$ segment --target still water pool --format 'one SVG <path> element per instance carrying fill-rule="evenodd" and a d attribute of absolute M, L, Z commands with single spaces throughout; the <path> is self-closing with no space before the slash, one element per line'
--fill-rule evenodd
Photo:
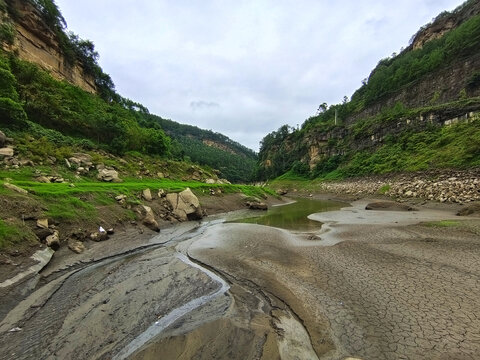
<path fill-rule="evenodd" d="M 263 225 L 281 228 L 289 230 L 309 231 L 318 230 L 322 223 L 308 219 L 307 216 L 313 213 L 338 210 L 346 205 L 345 203 L 333 201 L 317 200 L 298 198 L 295 202 L 285 205 L 271 207 L 267 212 L 262 215 L 254 217 L 237 220 L 234 222 L 246 223 L 250 223 Z"/>

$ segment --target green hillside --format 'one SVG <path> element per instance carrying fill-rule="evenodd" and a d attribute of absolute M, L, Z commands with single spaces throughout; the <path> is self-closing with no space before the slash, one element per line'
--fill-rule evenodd
<path fill-rule="evenodd" d="M 129 152 L 134 152 L 171 159 L 190 161 L 218 169 L 220 176 L 235 182 L 245 182 L 250 180 L 256 160 L 256 154 L 225 136 L 190 126 L 184 126 L 151 114 L 144 106 L 123 97 L 115 91 L 114 83 L 108 74 L 104 73 L 98 64 L 98 56 L 93 43 L 67 31 L 65 21 L 53 0 L 29 0 L 41 15 L 45 24 L 55 35 L 66 62 L 82 65 L 85 75 L 93 78 L 98 94 L 91 94 L 67 82 L 54 79 L 51 75 L 34 64 L 20 59 L 12 52 L 0 51 L 0 126 L 9 136 L 22 137 L 26 134 L 35 138 L 50 142 L 54 147 L 74 146 L 80 150 L 103 150 L 121 156 Z M 13 2 L 0 0 L 0 11 L 2 15 L 2 22 L 0 28 L 0 40 L 4 45 L 13 44 L 15 35 L 14 23 L 20 15 L 13 6 Z M 221 147 L 209 147 L 201 141 L 205 139 L 210 139 L 218 143 Z"/>

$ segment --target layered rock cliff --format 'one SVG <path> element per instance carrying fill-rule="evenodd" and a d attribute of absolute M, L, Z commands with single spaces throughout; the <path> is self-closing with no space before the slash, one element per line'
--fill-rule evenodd
<path fill-rule="evenodd" d="M 443 127 L 461 123 L 476 125 L 480 118 L 480 0 L 470 0 L 453 11 L 440 14 L 429 24 L 421 28 L 412 38 L 411 44 L 403 51 L 394 57 L 381 60 L 360 89 L 353 94 L 350 101 L 324 108 L 320 114 L 305 121 L 301 129 L 281 129 L 266 136 L 262 142 L 260 154 L 259 175 L 264 178 L 274 177 L 292 169 L 303 174 L 322 174 L 347 165 L 362 154 L 373 159 L 375 152 L 388 146 L 399 148 L 387 154 L 393 164 L 396 156 L 403 156 L 409 149 L 405 145 L 410 135 L 423 132 L 433 134 Z M 427 167 L 446 166 L 447 161 L 441 164 L 431 163 Z M 384 168 L 371 166 L 378 172 L 389 171 Z M 385 161 L 378 154 L 375 161 Z M 454 139 L 449 139 L 452 148 Z M 472 136 L 478 131 L 473 128 Z M 468 162 L 462 162 L 462 166 L 466 166 Z"/>
<path fill-rule="evenodd" d="M 86 74 L 81 64 L 77 62 L 72 63 L 67 60 L 61 49 L 58 36 L 46 25 L 39 11 L 29 1 L 19 0 L 7 0 L 10 11 L 5 13 L 2 21 L 8 21 L 12 23 L 15 29 L 14 44 L 2 44 L 3 49 L 7 51 L 16 53 L 21 59 L 35 63 L 51 73 L 56 79 L 65 80 L 83 89 L 92 93 L 96 92 L 95 82 L 92 76 Z M 11 13 L 15 13 L 13 17 Z"/>

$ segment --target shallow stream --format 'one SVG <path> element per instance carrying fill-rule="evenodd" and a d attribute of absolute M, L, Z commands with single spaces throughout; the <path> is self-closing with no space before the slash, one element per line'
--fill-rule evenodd
<path fill-rule="evenodd" d="M 339 210 L 341 208 L 346 206 L 345 203 L 327 200 L 318 200 L 299 198 L 292 202 L 284 205 L 280 205 L 272 207 L 264 214 L 257 216 L 234 221 L 234 222 L 258 224 L 290 230 L 303 231 L 309 231 L 318 230 L 321 226 L 320 222 L 308 219 L 308 216 L 314 213 Z"/>

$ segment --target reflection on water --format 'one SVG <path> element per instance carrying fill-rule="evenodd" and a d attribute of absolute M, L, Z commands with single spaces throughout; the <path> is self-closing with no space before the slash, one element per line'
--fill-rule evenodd
<path fill-rule="evenodd" d="M 237 220 L 234 222 L 249 223 L 264 225 L 281 228 L 289 230 L 299 230 L 304 231 L 317 230 L 321 225 L 321 223 L 307 219 L 307 216 L 313 213 L 338 210 L 346 205 L 344 203 L 331 201 L 304 199 L 300 198 L 295 201 L 297 202 L 286 205 L 272 207 L 263 215 L 255 217 Z"/>

